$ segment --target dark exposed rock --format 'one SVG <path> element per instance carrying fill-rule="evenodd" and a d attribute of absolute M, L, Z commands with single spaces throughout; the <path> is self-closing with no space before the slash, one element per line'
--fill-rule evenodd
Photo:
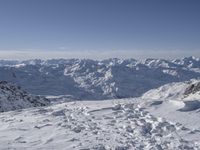
<path fill-rule="evenodd" d="M 5 81 L 0 81 L 0 112 L 2 112 L 19 109 L 27 108 L 31 107 L 44 106 L 48 105 L 50 102 L 49 100 L 44 97 L 40 96 L 37 96 L 29 94 L 21 89 L 20 87 L 13 84 L 9 83 Z"/>
<path fill-rule="evenodd" d="M 184 93 L 184 95 L 194 94 L 195 93 L 199 91 L 200 91 L 200 82 L 196 83 L 195 83 L 191 85 L 187 88 L 186 89 Z"/>

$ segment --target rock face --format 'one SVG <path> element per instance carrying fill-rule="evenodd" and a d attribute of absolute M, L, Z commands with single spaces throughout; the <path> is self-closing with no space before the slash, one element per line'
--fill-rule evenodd
<path fill-rule="evenodd" d="M 143 61 L 132 59 L 110 59 L 99 61 L 86 59 L 82 60 L 78 59 L 66 59 L 38 60 L 16 61 L 0 61 L 0 79 L 14 83 L 20 86 L 25 90 L 33 94 L 44 95 L 72 95 L 75 99 L 96 100 L 118 98 L 138 97 L 152 88 L 157 88 L 165 84 L 173 82 L 181 82 L 200 77 L 200 62 L 199 58 L 189 57 L 184 59 L 174 60 L 152 59 L 147 59 Z"/>
<path fill-rule="evenodd" d="M 195 94 L 196 92 L 200 92 L 200 80 L 199 82 L 192 84 L 188 87 L 186 89 L 184 94 L 187 95 L 191 94 Z"/>
<path fill-rule="evenodd" d="M 41 106 L 45 106 L 49 104 L 50 102 L 49 100 L 43 97 L 31 95 L 24 91 L 19 87 L 14 85 L 15 84 L 8 83 L 5 81 L 1 81 L 0 84 L 0 112 L 4 112 L 14 110 L 26 108 L 33 107 Z"/>

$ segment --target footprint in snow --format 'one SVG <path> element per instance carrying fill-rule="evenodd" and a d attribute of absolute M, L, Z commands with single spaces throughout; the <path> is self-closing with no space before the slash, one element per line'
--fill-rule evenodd
<path fill-rule="evenodd" d="M 58 110 L 60 111 L 56 111 L 51 114 L 54 116 L 65 116 L 65 110 Z"/>
<path fill-rule="evenodd" d="M 23 137 L 20 136 L 14 140 L 15 142 L 20 143 L 26 143 L 26 142 Z"/>
<path fill-rule="evenodd" d="M 115 105 L 113 108 L 112 106 L 112 110 L 116 110 L 114 111 L 118 110 L 121 110 L 122 108 L 121 104 L 119 104 Z"/>
<path fill-rule="evenodd" d="M 77 126 L 72 129 L 72 131 L 76 132 L 74 133 L 79 133 L 86 128 L 81 126 Z"/>
<path fill-rule="evenodd" d="M 50 138 L 44 143 L 47 144 L 53 141 L 53 138 Z"/>
<path fill-rule="evenodd" d="M 103 144 L 100 144 L 93 146 L 92 150 L 106 150 L 105 146 Z"/>
<path fill-rule="evenodd" d="M 37 126 L 37 125 L 33 127 L 39 129 L 46 127 L 51 126 L 52 126 L 52 124 L 43 124 L 45 125 Z"/>

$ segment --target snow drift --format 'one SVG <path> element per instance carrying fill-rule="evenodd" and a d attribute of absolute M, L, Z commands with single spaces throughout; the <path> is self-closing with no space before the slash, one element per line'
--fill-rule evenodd
<path fill-rule="evenodd" d="M 156 99 L 173 100 L 200 100 L 200 80 L 194 80 L 193 78 L 193 80 L 182 82 L 176 82 L 167 84 L 156 89 L 153 89 L 149 91 L 144 94 L 143 94 L 142 98 L 145 99 Z"/>

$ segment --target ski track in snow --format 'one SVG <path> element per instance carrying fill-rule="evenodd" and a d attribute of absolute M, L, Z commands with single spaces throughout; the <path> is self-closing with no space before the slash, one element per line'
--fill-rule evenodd
<path fill-rule="evenodd" d="M 143 108 L 140 108 L 136 103 L 124 100 L 122 101 L 116 100 L 109 100 L 105 101 L 86 101 L 68 102 L 60 104 L 55 104 L 47 107 L 33 108 L 2 113 L 0 115 L 0 150 L 15 149 L 30 149 L 67 150 L 88 150 L 92 149 L 99 150 L 112 149 L 119 150 L 134 149 L 154 150 L 171 149 L 169 150 L 184 149 L 200 149 L 200 130 L 192 130 L 183 126 L 182 124 L 170 122 L 162 118 L 158 118 L 153 116 Z M 191 138 L 192 135 L 195 138 Z"/>

